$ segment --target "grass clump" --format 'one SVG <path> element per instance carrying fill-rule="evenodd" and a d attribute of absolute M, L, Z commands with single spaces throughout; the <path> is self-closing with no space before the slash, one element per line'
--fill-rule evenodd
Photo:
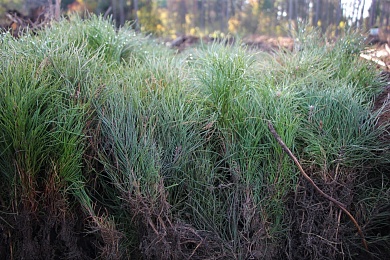
<path fill-rule="evenodd" d="M 31 257 L 35 258 L 43 256 L 50 258 L 56 253 L 50 247 L 50 237 L 43 238 L 44 234 L 62 226 L 61 219 L 75 213 L 71 211 L 73 203 L 82 204 L 85 211 L 91 210 L 91 201 L 85 190 L 82 169 L 82 157 L 85 149 L 83 143 L 85 138 L 83 132 L 86 114 L 85 104 L 69 103 L 69 96 L 63 97 L 60 80 L 54 79 L 53 71 L 46 71 L 41 73 L 40 60 L 33 54 L 25 56 L 17 52 L 13 53 L 2 51 L 4 59 L 1 65 L 1 132 L 2 140 L 0 144 L 2 152 L 1 160 L 2 170 L 2 210 L 10 210 L 15 215 L 8 215 L 6 221 L 11 224 L 7 228 L 10 233 L 9 241 L 15 241 L 9 249 L 16 252 L 16 256 L 8 255 L 10 257 Z M 70 243 L 71 237 L 63 237 L 64 243 Z M 41 236 L 43 240 L 41 244 L 33 238 Z M 10 40 L 9 44 L 19 45 L 16 41 Z M 48 220 L 48 226 L 40 226 Z M 17 250 L 25 247 L 30 249 L 26 250 Z"/>
<path fill-rule="evenodd" d="M 1 204 L 0 227 L 8 236 L 0 250 L 5 257 L 54 258 L 93 258 L 198 259 L 213 258 L 230 259 L 319 258 L 323 259 L 354 258 L 356 253 L 367 254 L 380 258 L 388 253 L 389 237 L 384 231 L 389 228 L 388 215 L 388 176 L 385 170 L 388 165 L 387 124 L 376 124 L 386 109 L 372 111 L 374 99 L 382 84 L 375 70 L 358 59 L 362 40 L 356 35 L 348 33 L 330 46 L 318 33 L 307 28 L 296 35 L 299 42 L 293 51 L 282 50 L 273 54 L 247 52 L 241 45 L 227 46 L 215 44 L 187 53 L 176 54 L 135 33 L 129 26 L 116 30 L 111 22 L 95 16 L 85 20 L 75 17 L 55 23 L 34 35 L 25 35 L 16 40 L 8 35 L 1 36 L 0 127 Z M 358 221 L 369 244 L 369 252 L 365 252 L 354 226 L 338 208 L 320 196 L 300 174 L 268 129 L 268 122 L 272 123 L 282 139 L 298 158 L 305 171 L 324 192 L 343 203 Z"/>

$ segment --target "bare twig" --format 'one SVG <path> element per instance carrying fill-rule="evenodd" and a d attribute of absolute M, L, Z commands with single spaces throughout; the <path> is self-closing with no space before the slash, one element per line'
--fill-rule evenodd
<path fill-rule="evenodd" d="M 286 145 L 276 131 L 270 121 L 268 121 L 268 128 L 284 151 L 285 151 L 294 162 L 303 176 L 317 191 L 322 196 L 335 204 L 348 216 L 355 226 L 362 240 L 363 245 L 366 250 L 368 251 L 368 246 L 362 231 L 359 225 L 356 220 L 348 210 L 347 210 L 345 205 L 332 197 L 323 192 L 306 173 L 303 169 L 298 160 L 291 151 Z"/>

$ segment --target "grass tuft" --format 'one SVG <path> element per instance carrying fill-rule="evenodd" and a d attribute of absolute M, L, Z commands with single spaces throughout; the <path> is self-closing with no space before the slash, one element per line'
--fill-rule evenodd
<path fill-rule="evenodd" d="M 373 111 L 375 97 L 381 90 L 383 82 L 374 68 L 359 59 L 359 53 L 364 48 L 360 34 L 346 31 L 336 42 L 331 42 L 309 27 L 301 28 L 293 34 L 296 41 L 294 51 L 281 50 L 271 54 L 246 50 L 243 46 L 216 44 L 202 46 L 198 49 L 176 54 L 144 36 L 134 32 L 128 24 L 117 30 L 111 22 L 96 16 L 83 20 L 75 15 L 34 34 L 27 34 L 15 40 L 8 34 L 1 34 L 0 89 L 0 227 L 8 237 L 0 254 L 8 258 L 123 258 L 127 256 L 149 259 L 200 259 L 213 258 L 236 259 L 311 258 L 332 259 L 367 254 L 379 258 L 387 254 L 390 242 L 388 228 L 389 177 L 386 170 L 389 164 L 388 124 L 377 125 L 387 105 Z M 270 120 L 281 138 L 297 157 L 307 173 L 324 192 L 343 203 L 358 221 L 368 241 L 370 252 L 365 252 L 351 222 L 333 205 L 320 196 L 301 175 L 267 128 Z"/>

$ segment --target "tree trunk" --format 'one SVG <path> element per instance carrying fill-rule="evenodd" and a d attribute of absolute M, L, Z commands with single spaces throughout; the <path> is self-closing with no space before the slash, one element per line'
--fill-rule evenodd
<path fill-rule="evenodd" d="M 293 0 L 289 0 L 288 12 L 289 22 L 288 21 L 289 31 L 291 32 L 293 27 L 292 24 L 293 20 L 292 22 L 293 18 Z"/>
<path fill-rule="evenodd" d="M 312 24 L 313 26 L 317 26 L 318 24 L 319 19 L 321 2 L 320 0 L 316 0 L 315 7 L 315 11 Z"/>
<path fill-rule="evenodd" d="M 376 24 L 376 15 L 377 9 L 376 11 L 377 5 L 377 0 L 372 0 L 371 6 L 370 9 L 370 27 L 374 27 Z"/>
<path fill-rule="evenodd" d="M 359 22 L 359 27 L 363 27 L 363 26 L 364 22 L 363 24 L 364 19 L 363 15 L 364 15 L 365 2 L 367 1 L 363 0 L 362 3 L 362 7 L 359 19 L 358 18 Z"/>
<path fill-rule="evenodd" d="M 60 14 L 61 0 L 56 0 L 55 2 L 54 15 L 54 19 L 58 21 L 60 18 L 61 12 Z"/>
<path fill-rule="evenodd" d="M 118 8 L 119 18 L 119 25 L 120 27 L 124 25 L 125 21 L 125 14 L 124 10 L 125 6 L 124 0 L 119 0 Z"/>
<path fill-rule="evenodd" d="M 342 11 L 341 4 L 341 0 L 339 0 L 337 4 L 336 11 L 336 36 L 338 36 L 339 32 L 339 27 L 341 20 Z"/>
<path fill-rule="evenodd" d="M 205 28 L 205 8 L 203 0 L 199 0 L 198 2 L 199 18 L 199 24 L 201 29 L 204 30 Z"/>
<path fill-rule="evenodd" d="M 117 25 L 118 21 L 118 15 L 117 0 L 111 0 L 112 9 L 113 15 L 113 17 L 112 17 L 115 24 Z"/>
<path fill-rule="evenodd" d="M 138 31 L 140 30 L 139 24 L 138 13 L 139 6 L 138 8 L 138 0 L 134 0 L 133 2 L 134 8 L 134 14 L 135 30 Z"/>

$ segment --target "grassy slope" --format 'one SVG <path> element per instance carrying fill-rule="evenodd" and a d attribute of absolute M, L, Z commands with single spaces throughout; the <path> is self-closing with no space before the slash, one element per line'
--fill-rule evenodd
<path fill-rule="evenodd" d="M 332 46 L 327 45 L 318 33 L 308 28 L 297 32 L 298 43 L 294 52 L 282 50 L 274 54 L 250 52 L 239 46 L 210 45 L 187 51 L 178 55 L 125 27 L 116 32 L 110 23 L 97 17 L 85 21 L 75 18 L 57 23 L 33 36 L 28 35 L 16 40 L 7 34 L 1 36 L 0 125 L 1 206 L 0 225 L 2 232 L 0 254 L 7 258 L 18 257 L 106 258 L 185 259 L 203 259 L 210 257 L 225 259 L 308 258 L 334 259 L 343 257 L 352 258 L 364 251 L 354 226 L 340 210 L 321 197 L 300 176 L 298 170 L 279 146 L 266 126 L 269 119 L 283 140 L 299 159 L 305 169 L 321 189 L 346 205 L 359 222 L 368 241 L 371 253 L 378 258 L 389 253 L 389 224 L 388 146 L 383 138 L 387 136 L 386 126 L 376 127 L 379 114 L 371 111 L 372 103 L 382 84 L 375 70 L 357 58 L 362 47 L 359 35 L 347 34 Z"/>

